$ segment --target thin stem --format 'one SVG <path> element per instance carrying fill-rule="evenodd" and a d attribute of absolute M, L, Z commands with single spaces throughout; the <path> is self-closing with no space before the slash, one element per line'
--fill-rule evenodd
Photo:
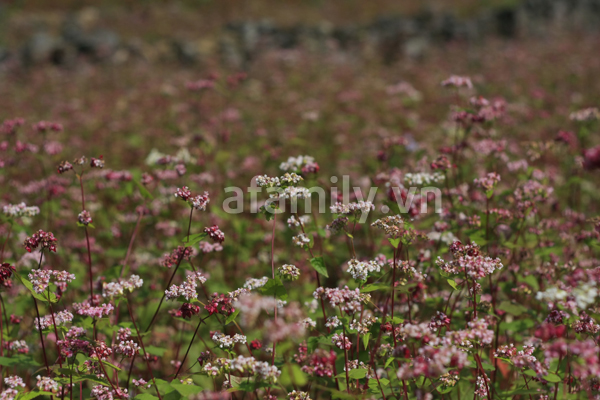
<path fill-rule="evenodd" d="M 196 336 L 200 326 L 204 321 L 204 319 L 200 319 L 196 329 L 195 330 L 192 338 L 189 344 L 183 359 L 173 379 L 174 380 L 176 379 L 180 372 L 187 358 L 189 352 Z"/>
<path fill-rule="evenodd" d="M 160 400 L 163 400 L 156 385 L 155 379 L 150 365 L 143 341 L 134 318 L 131 308 L 130 303 L 128 298 L 126 298 L 126 301 L 129 314 L 135 329 L 141 346 L 144 353 L 144 357 L 151 377 L 156 390 L 157 395 Z"/>

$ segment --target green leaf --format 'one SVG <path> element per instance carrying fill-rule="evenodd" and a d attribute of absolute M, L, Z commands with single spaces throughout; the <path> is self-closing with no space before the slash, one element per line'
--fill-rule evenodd
<path fill-rule="evenodd" d="M 399 245 L 401 238 L 388 238 L 388 240 L 393 247 L 397 249 Z"/>
<path fill-rule="evenodd" d="M 154 199 L 152 195 L 140 181 L 135 180 L 135 182 L 142 196 L 143 197 L 147 199 L 152 200 Z"/>
<path fill-rule="evenodd" d="M 319 256 L 320 257 L 315 257 L 310 259 L 311 266 L 320 274 L 328 278 L 329 276 L 324 262 L 323 257 Z"/>
<path fill-rule="evenodd" d="M 367 372 L 367 370 L 363 368 L 355 368 L 357 369 L 353 369 L 348 372 L 348 375 L 350 379 L 361 379 L 365 377 Z"/>
<path fill-rule="evenodd" d="M 386 290 L 391 289 L 389 284 L 383 283 L 371 283 L 373 284 L 368 284 L 364 286 L 360 289 L 361 293 L 367 293 L 379 290 Z"/>
<path fill-rule="evenodd" d="M 167 350 L 167 349 L 157 347 L 153 346 L 149 345 L 151 346 L 145 346 L 146 352 L 153 355 L 161 357 L 164 356 L 164 355 Z"/>
<path fill-rule="evenodd" d="M 203 389 L 201 386 L 184 384 L 177 382 L 173 382 L 172 381 L 171 386 L 172 387 L 183 396 L 186 398 L 189 398 L 189 396 L 200 393 Z"/>
<path fill-rule="evenodd" d="M 563 382 L 562 381 L 562 380 L 559 376 L 552 372 L 547 375 L 543 377 L 546 381 L 553 383 Z"/>
<path fill-rule="evenodd" d="M 281 300 L 286 300 L 288 296 L 286 291 L 279 277 L 274 278 L 276 279 L 271 279 L 262 287 L 257 290 L 264 295 L 270 295 L 275 297 Z"/>
<path fill-rule="evenodd" d="M 139 394 L 133 399 L 138 400 L 159 400 L 158 397 L 154 396 L 149 393 L 143 393 Z"/>
<path fill-rule="evenodd" d="M 451 279 L 447 279 L 448 284 L 455 290 L 459 290 L 459 289 L 455 281 Z"/>
<path fill-rule="evenodd" d="M 368 348 L 369 341 L 371 334 L 370 332 L 363 335 L 362 339 L 365 350 Z"/>
<path fill-rule="evenodd" d="M 226 325 L 234 321 L 237 316 L 240 312 L 240 310 L 239 309 L 235 311 L 235 312 L 228 316 L 224 324 L 225 325 Z"/>
<path fill-rule="evenodd" d="M 384 367 L 385 368 L 386 368 L 393 362 L 395 358 L 393 357 L 391 357 L 387 359 L 385 364 Z"/>
<path fill-rule="evenodd" d="M 19 395 L 14 399 L 17 400 L 30 400 L 40 396 L 52 396 L 53 394 L 54 393 L 50 392 L 41 391 L 34 390 L 26 393 L 19 393 Z"/>
<path fill-rule="evenodd" d="M 519 304 L 514 304 L 508 301 L 503 301 L 497 308 L 510 314 L 514 316 L 519 316 L 524 313 L 527 312 L 527 308 Z"/>
<path fill-rule="evenodd" d="M 187 236 L 183 239 L 183 243 L 188 247 L 193 246 L 201 241 L 208 236 L 208 233 L 204 232 L 196 234 L 188 236 Z"/>

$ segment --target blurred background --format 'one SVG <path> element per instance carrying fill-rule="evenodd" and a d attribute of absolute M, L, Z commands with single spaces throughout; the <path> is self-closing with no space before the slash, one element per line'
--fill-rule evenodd
<path fill-rule="evenodd" d="M 511 134 L 529 139 L 551 138 L 562 128 L 569 111 L 598 104 L 599 88 L 600 0 L 405 0 L 351 0 L 157 1 L 4 0 L 0 7 L 0 114 L 1 118 L 25 117 L 29 120 L 54 120 L 65 124 L 65 134 L 82 153 L 111 148 L 113 166 L 138 166 L 151 147 L 218 142 L 233 155 L 257 152 L 257 132 L 271 144 L 261 150 L 274 159 L 289 152 L 278 147 L 293 135 L 296 152 L 314 151 L 311 139 L 316 138 L 328 153 L 336 145 L 339 135 L 377 136 L 370 150 L 358 145 L 346 158 L 368 151 L 375 158 L 382 135 L 406 133 L 436 137 L 454 96 L 441 90 L 439 83 L 452 74 L 471 76 L 480 95 L 505 97 L 511 105 Z M 221 80 L 243 73 L 243 87 L 199 95 L 188 84 L 219 75 Z M 236 138 L 235 146 L 226 143 L 231 137 Z M 112 146 L 118 134 L 119 147 Z"/>

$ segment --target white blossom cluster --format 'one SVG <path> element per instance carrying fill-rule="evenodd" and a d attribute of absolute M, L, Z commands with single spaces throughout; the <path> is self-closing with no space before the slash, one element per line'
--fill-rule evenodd
<path fill-rule="evenodd" d="M 298 279 L 300 276 L 300 271 L 296 266 L 287 264 L 282 265 L 284 266 L 279 267 L 278 272 L 278 273 L 282 278 L 293 281 Z"/>
<path fill-rule="evenodd" d="M 245 344 L 247 340 L 246 336 L 238 334 L 236 334 L 232 337 L 228 335 L 225 335 L 219 332 L 215 332 L 211 338 L 220 348 L 229 349 L 233 347 L 235 343 L 240 343 Z"/>
<path fill-rule="evenodd" d="M 351 274 L 356 281 L 363 282 L 367 280 L 369 274 L 376 272 L 380 272 L 382 265 L 380 261 L 376 260 L 365 262 L 353 259 L 348 262 L 348 267 L 347 272 Z"/>
<path fill-rule="evenodd" d="M 301 225 L 305 225 L 310 222 L 310 216 L 306 215 L 305 215 L 298 217 L 297 217 L 293 215 L 288 218 L 287 223 L 290 228 L 297 227 Z"/>
<path fill-rule="evenodd" d="M 310 164 L 314 164 L 315 160 L 314 157 L 309 156 L 289 157 L 287 161 L 281 163 L 279 168 L 283 171 L 298 171 L 302 169 L 305 165 Z"/>
<path fill-rule="evenodd" d="M 62 325 L 66 323 L 72 322 L 73 314 L 67 311 L 58 311 L 54 316 L 54 320 L 57 326 Z M 36 318 L 36 329 L 41 330 L 53 325 L 52 315 L 48 315 L 40 318 Z"/>
<path fill-rule="evenodd" d="M 110 282 L 108 283 L 104 282 L 103 285 L 102 296 L 110 298 L 121 296 L 125 295 L 125 290 L 132 292 L 136 288 L 141 288 L 143 284 L 143 280 L 137 275 L 131 275 L 128 281 Z"/>
<path fill-rule="evenodd" d="M 258 288 L 262 287 L 268 282 L 269 278 L 265 276 L 261 278 L 248 278 L 244 284 L 243 287 L 250 290 L 258 289 Z"/>
<path fill-rule="evenodd" d="M 180 285 L 173 285 L 164 292 L 168 301 L 182 296 L 188 301 L 191 299 L 196 299 L 198 295 L 196 290 L 198 281 L 203 285 L 207 279 L 200 272 L 196 272 L 187 276 L 186 280 L 187 281 Z"/>
<path fill-rule="evenodd" d="M 299 247 L 306 247 L 310 244 L 310 240 L 306 234 L 302 233 L 292 238 L 293 244 Z"/>
<path fill-rule="evenodd" d="M 344 204 L 340 202 L 336 202 L 335 204 L 330 207 L 330 209 L 333 214 L 342 215 L 356 214 L 359 212 L 363 213 L 367 213 L 375 209 L 375 207 L 372 202 L 368 201 L 360 201 L 354 203 Z"/>
<path fill-rule="evenodd" d="M 280 187 L 284 187 L 298 184 L 299 182 L 303 181 L 303 178 L 295 173 L 287 173 L 280 177 L 270 177 L 266 175 L 260 175 L 256 177 L 256 184 L 260 187 L 265 188 Z"/>
<path fill-rule="evenodd" d="M 443 182 L 446 177 L 440 172 L 436 172 L 430 173 L 425 172 L 415 173 L 409 173 L 405 174 L 404 179 L 405 183 L 409 185 L 420 185 Z"/>
<path fill-rule="evenodd" d="M 36 206 L 28 206 L 23 202 L 15 205 L 9 204 L 3 207 L 3 213 L 7 216 L 12 218 L 19 217 L 32 217 L 40 213 L 40 209 Z"/>

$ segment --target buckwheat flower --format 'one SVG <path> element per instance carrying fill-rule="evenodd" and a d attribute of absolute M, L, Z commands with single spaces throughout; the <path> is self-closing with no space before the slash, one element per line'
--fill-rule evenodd
<path fill-rule="evenodd" d="M 203 241 L 202 240 L 199 244 L 199 248 L 201 252 L 205 254 L 213 252 L 219 252 L 223 250 L 223 246 L 219 243 L 210 243 Z"/>
<path fill-rule="evenodd" d="M 84 210 L 78 215 L 78 222 L 81 224 L 86 226 L 92 223 L 93 221 L 91 215 L 88 211 Z"/>
<path fill-rule="evenodd" d="M 312 320 L 312 319 L 308 317 L 299 322 L 307 329 L 310 328 L 315 328 L 316 326 L 316 321 Z"/>
<path fill-rule="evenodd" d="M 595 107 L 591 107 L 584 109 L 580 110 L 570 113 L 570 119 L 572 120 L 581 122 L 586 121 L 591 121 L 600 119 L 600 110 Z"/>
<path fill-rule="evenodd" d="M 164 254 L 161 263 L 162 267 L 170 268 L 174 265 L 178 264 L 181 260 L 189 260 L 193 255 L 194 249 L 191 247 L 178 246 L 177 248 L 173 250 L 170 254 Z"/>
<path fill-rule="evenodd" d="M 460 242 L 456 241 L 449 247 L 453 254 L 453 261 L 446 262 L 438 256 L 436 263 L 445 273 L 464 275 L 465 273 L 472 279 L 477 280 L 491 274 L 496 270 L 500 269 L 504 266 L 499 258 L 486 257 L 480 253 L 479 248 L 476 243 L 463 246 Z"/>
<path fill-rule="evenodd" d="M 115 346 L 115 353 L 130 358 L 139 353 L 140 346 L 132 340 L 126 340 L 128 341 L 123 341 L 119 342 L 119 344 Z"/>
<path fill-rule="evenodd" d="M 254 278 L 248 278 L 244 284 L 243 287 L 249 290 L 254 290 L 264 286 L 268 281 L 270 279 L 266 276 L 258 279 Z"/>
<path fill-rule="evenodd" d="M 477 388 L 474 393 L 476 395 L 483 398 L 484 397 L 488 397 L 488 386 L 491 381 L 490 380 L 485 373 L 483 377 L 482 375 L 477 376 L 477 379 L 476 384 Z"/>
<path fill-rule="evenodd" d="M 306 247 L 310 244 L 310 240 L 306 234 L 302 233 L 292 238 L 293 244 L 299 247 Z"/>
<path fill-rule="evenodd" d="M 183 186 L 182 188 L 177 188 L 176 192 L 175 193 L 175 197 L 179 198 L 184 201 L 186 201 L 193 195 L 187 186 Z"/>
<path fill-rule="evenodd" d="M 76 279 L 75 275 L 65 271 L 45 270 L 32 270 L 28 277 L 31 282 L 36 293 L 43 293 L 47 289 L 50 282 L 53 277 L 56 284 L 63 284 L 70 283 Z"/>
<path fill-rule="evenodd" d="M 359 213 L 364 214 L 368 213 L 375 208 L 373 204 L 369 201 L 360 201 L 354 203 L 344 204 L 340 202 L 336 202 L 335 204 L 330 207 L 331 213 L 339 215 L 355 215 Z"/>
<path fill-rule="evenodd" d="M 367 279 L 369 274 L 376 272 L 380 272 L 382 265 L 377 261 L 372 261 L 364 262 L 353 259 L 348 262 L 348 267 L 347 272 L 351 274 L 354 279 L 359 282 L 365 282 Z"/>
<path fill-rule="evenodd" d="M 377 220 L 372 223 L 371 226 L 383 230 L 387 236 L 394 237 L 398 237 L 402 232 L 401 228 L 405 223 L 399 215 L 394 215 L 383 218 Z"/>
<path fill-rule="evenodd" d="M 343 216 L 337 218 L 333 220 L 331 224 L 326 226 L 327 231 L 328 230 L 332 232 L 330 233 L 336 234 L 342 231 L 346 228 L 348 221 L 348 217 Z"/>
<path fill-rule="evenodd" d="M 289 400 L 311 400 L 311 399 L 308 392 L 299 391 L 293 390 L 294 391 L 288 393 L 287 396 Z"/>
<path fill-rule="evenodd" d="M 50 131 L 59 132 L 63 131 L 63 127 L 60 123 L 44 121 L 40 121 L 32 126 L 34 130 L 35 130 L 39 133 L 44 133 Z"/>
<path fill-rule="evenodd" d="M 25 249 L 29 252 L 39 247 L 41 247 L 42 250 L 47 248 L 52 252 L 56 252 L 56 246 L 57 240 L 51 232 L 47 232 L 40 230 L 29 237 L 25 240 L 24 245 Z"/>
<path fill-rule="evenodd" d="M 10 279 L 12 275 L 16 268 L 8 263 L 3 263 L 1 264 L 0 265 L 0 286 L 5 286 L 10 283 Z"/>
<path fill-rule="evenodd" d="M 131 293 L 134 289 L 143 287 L 143 280 L 137 275 L 132 275 L 128 280 L 120 280 L 117 282 L 103 282 L 102 289 L 102 296 L 109 298 L 119 297 L 125 295 L 125 290 Z"/>
<path fill-rule="evenodd" d="M 278 268 L 278 274 L 284 279 L 286 279 L 292 281 L 297 280 L 300 276 L 300 271 L 297 267 L 293 265 L 286 264 Z"/>
<path fill-rule="evenodd" d="M 17 132 L 18 128 L 22 126 L 25 122 L 26 121 L 22 118 L 17 118 L 13 119 L 9 119 L 5 120 L 0 125 L 0 133 L 7 135 L 13 135 Z"/>
<path fill-rule="evenodd" d="M 25 384 L 21 377 L 17 376 L 9 376 L 3 379 L 6 385 L 13 389 L 20 387 L 24 388 Z"/>
<path fill-rule="evenodd" d="M 105 400 L 126 399 L 129 397 L 128 393 L 128 389 L 124 388 L 116 388 L 114 391 L 112 388 L 102 385 L 97 385 L 92 388 L 91 393 L 92 398 L 96 398 L 98 400 Z"/>
<path fill-rule="evenodd" d="M 270 383 L 276 383 L 281 373 L 277 367 L 267 362 L 256 362 L 254 366 L 254 371 L 257 380 L 261 380 Z"/>
<path fill-rule="evenodd" d="M 409 173 L 405 174 L 404 178 L 405 182 L 409 185 L 420 185 L 443 182 L 445 178 L 443 174 L 439 172 L 429 173 L 424 172 L 422 173 Z"/>
<path fill-rule="evenodd" d="M 190 200 L 192 207 L 196 210 L 198 210 L 205 211 L 207 206 L 210 201 L 209 195 L 206 191 L 201 195 L 197 195 L 190 198 Z"/>
<path fill-rule="evenodd" d="M 88 300 L 87 300 L 82 303 L 74 303 L 73 306 L 74 309 L 78 315 L 87 316 L 98 318 L 102 318 L 104 316 L 108 316 L 114 309 L 113 305 L 109 303 L 110 304 L 103 304 L 100 306 L 91 306 Z"/>
<path fill-rule="evenodd" d="M 215 225 L 211 227 L 206 227 L 204 230 L 213 241 L 219 243 L 223 243 L 225 239 L 225 235 L 224 234 L 219 228 L 217 225 Z"/>
<path fill-rule="evenodd" d="M 280 168 L 282 171 L 299 172 L 301 171 L 303 167 L 307 165 L 311 165 L 315 164 L 314 158 L 310 156 L 300 156 L 296 157 L 289 157 L 287 161 L 280 164 Z"/>
<path fill-rule="evenodd" d="M 185 319 L 190 319 L 192 316 L 197 315 L 200 313 L 200 308 L 199 306 L 188 303 L 184 303 L 180 308 L 179 310 L 181 314 L 181 317 Z"/>
<path fill-rule="evenodd" d="M 288 186 L 269 193 L 269 197 L 272 199 L 290 199 L 292 200 L 310 198 L 310 192 L 308 188 L 300 187 Z"/>
<path fill-rule="evenodd" d="M 90 165 L 93 168 L 97 168 L 101 169 L 104 168 L 105 163 L 104 162 L 102 154 L 99 158 L 91 158 Z"/>
<path fill-rule="evenodd" d="M 307 215 L 301 216 L 298 219 L 296 216 L 292 215 L 289 219 L 288 217 L 287 223 L 290 228 L 297 227 L 299 227 L 302 223 L 302 225 L 306 225 L 310 220 L 310 216 Z"/>
<path fill-rule="evenodd" d="M 15 351 L 20 354 L 27 354 L 29 353 L 29 349 L 27 344 L 26 341 L 22 340 L 16 340 L 14 341 L 8 342 L 7 345 L 8 349 L 12 351 Z"/>
<path fill-rule="evenodd" d="M 187 281 L 180 285 L 172 285 L 169 289 L 165 290 L 166 299 L 168 300 L 175 299 L 181 296 L 183 296 L 188 302 L 192 299 L 197 299 L 198 295 L 197 290 L 196 291 L 197 286 L 195 277 L 192 275 L 185 280 Z"/>
<path fill-rule="evenodd" d="M 52 379 L 48 377 L 41 377 L 39 374 L 36 378 L 37 380 L 36 387 L 40 389 L 42 391 L 55 393 L 55 394 L 59 391 L 59 387 L 60 387 L 58 383 Z"/>
<path fill-rule="evenodd" d="M 39 207 L 35 206 L 28 206 L 23 202 L 15 205 L 11 204 L 7 205 L 3 207 L 3 212 L 6 216 L 11 218 L 22 217 L 32 217 L 40 213 Z"/>
<path fill-rule="evenodd" d="M 501 180 L 500 175 L 494 172 L 490 173 L 489 173 L 484 177 L 477 179 L 474 180 L 474 184 L 479 187 L 484 189 L 486 191 L 493 190 Z"/>
<path fill-rule="evenodd" d="M 137 387 L 141 387 L 150 388 L 152 385 L 148 383 L 148 382 L 141 378 L 137 380 L 136 379 L 132 379 L 132 383 Z"/>
<path fill-rule="evenodd" d="M 19 393 L 18 390 L 17 390 L 13 388 L 8 388 L 0 393 L 0 400 L 13 400 L 17 397 Z"/>
<path fill-rule="evenodd" d="M 460 87 L 466 87 L 470 89 L 474 87 L 473 86 L 470 78 L 468 77 L 452 75 L 451 77 L 441 82 L 442 86 L 446 87 L 450 86 L 459 88 Z"/>
<path fill-rule="evenodd" d="M 86 164 L 87 162 L 87 158 L 84 156 L 80 156 L 82 157 L 76 158 L 73 162 L 73 164 L 76 165 L 82 166 Z"/>
<path fill-rule="evenodd" d="M 72 164 L 67 161 L 62 161 L 57 168 L 57 172 L 60 174 L 62 174 L 73 169 L 73 168 Z"/>
<path fill-rule="evenodd" d="M 350 339 L 341 334 L 334 334 L 332 337 L 331 342 L 337 347 L 341 349 L 349 350 L 352 346 Z"/>
<path fill-rule="evenodd" d="M 219 332 L 215 332 L 211 338 L 220 348 L 228 349 L 233 347 L 234 343 L 234 341 L 232 337 L 227 335 L 225 335 Z"/>
<path fill-rule="evenodd" d="M 325 325 L 328 328 L 333 329 L 338 327 L 342 325 L 342 323 L 337 316 L 331 316 L 333 317 L 328 317 L 326 322 Z"/>

